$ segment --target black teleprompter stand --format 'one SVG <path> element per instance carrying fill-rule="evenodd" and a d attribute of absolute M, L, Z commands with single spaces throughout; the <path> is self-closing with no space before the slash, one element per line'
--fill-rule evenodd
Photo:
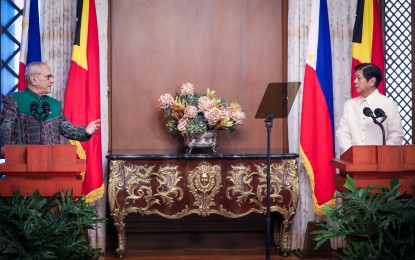
<path fill-rule="evenodd" d="M 287 117 L 300 85 L 299 81 L 290 83 L 269 83 L 257 111 L 255 118 L 265 118 L 265 126 L 267 130 L 267 156 L 266 197 L 266 260 L 270 260 L 270 251 L 271 229 L 270 194 L 271 183 L 270 170 L 270 148 L 271 144 L 270 141 L 274 118 L 285 118 Z"/>

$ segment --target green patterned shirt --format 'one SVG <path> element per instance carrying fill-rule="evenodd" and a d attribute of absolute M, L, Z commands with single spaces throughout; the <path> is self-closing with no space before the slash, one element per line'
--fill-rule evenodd
<path fill-rule="evenodd" d="M 85 132 L 86 126 L 77 127 L 72 124 L 62 113 L 61 103 L 57 100 L 49 96 L 45 95 L 40 97 L 28 88 L 19 92 L 11 93 L 5 97 L 3 110 L 2 113 L 0 130 L 1 146 L 8 144 L 58 144 L 62 143 L 61 135 L 72 140 L 87 141 L 91 138 Z M 50 105 L 50 113 L 43 113 L 42 109 L 46 102 Z M 37 112 L 32 115 L 31 106 L 33 102 L 37 103 Z"/>

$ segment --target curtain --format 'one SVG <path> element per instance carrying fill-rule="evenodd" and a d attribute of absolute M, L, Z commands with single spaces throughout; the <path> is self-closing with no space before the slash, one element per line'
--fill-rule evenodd
<path fill-rule="evenodd" d="M 330 30 L 333 68 L 333 85 L 335 128 L 336 130 L 342 113 L 344 102 L 350 98 L 351 49 L 351 45 L 357 0 L 346 1 L 342 0 L 328 0 Z M 308 27 L 312 1 L 308 0 L 290 0 L 288 14 L 288 73 L 287 77 L 289 82 L 294 82 L 298 81 L 303 83 L 306 58 L 308 35 Z M 324 221 L 324 217 L 318 218 L 314 212 L 312 203 L 310 182 L 300 157 L 298 171 L 300 186 L 300 199 L 298 209 L 291 228 L 291 250 L 303 249 L 304 241 L 308 221 Z M 302 92 L 302 86 L 301 86 L 289 115 L 288 124 L 290 131 L 289 142 L 290 152 L 296 153 L 300 154 L 299 150 L 299 146 Z M 332 249 L 337 249 L 343 246 L 343 239 L 335 239 L 331 241 Z M 336 139 L 336 157 L 339 157 L 339 150 Z"/>
<path fill-rule="evenodd" d="M 61 1 L 46 0 L 40 1 L 41 5 L 40 10 L 40 20 L 42 47 L 42 60 L 49 65 L 54 75 L 54 84 L 50 95 L 62 102 L 64 97 L 67 79 L 71 58 L 72 48 L 72 44 L 76 23 L 76 1 Z"/>

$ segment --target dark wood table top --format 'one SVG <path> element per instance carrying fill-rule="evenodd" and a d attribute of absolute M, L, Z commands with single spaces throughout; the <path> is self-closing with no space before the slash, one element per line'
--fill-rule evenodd
<path fill-rule="evenodd" d="M 216 153 L 212 152 L 208 150 L 194 150 L 190 155 L 183 151 L 173 150 L 115 150 L 108 154 L 107 157 L 110 160 L 123 160 L 146 159 L 264 159 L 268 158 L 266 149 L 262 150 L 222 150 L 218 149 Z M 282 153 L 281 151 L 271 150 L 270 153 L 270 159 L 296 159 L 299 155 L 295 153 Z"/>

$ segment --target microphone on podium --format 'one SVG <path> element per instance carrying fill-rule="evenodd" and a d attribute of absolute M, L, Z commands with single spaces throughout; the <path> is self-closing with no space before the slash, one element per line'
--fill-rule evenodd
<path fill-rule="evenodd" d="M 42 111 L 41 113 L 37 112 L 38 107 L 38 103 L 36 101 L 32 101 L 29 106 L 30 106 L 30 110 L 31 114 L 39 123 L 39 144 L 43 144 L 42 136 L 43 132 L 43 125 L 42 121 L 45 121 L 48 116 L 49 116 L 50 112 L 50 104 L 47 102 L 42 103 Z"/>
<path fill-rule="evenodd" d="M 48 102 L 44 102 L 42 105 L 42 110 L 41 114 L 44 114 L 42 121 L 43 120 L 44 122 L 49 115 L 50 113 L 50 104 Z"/>
<path fill-rule="evenodd" d="M 376 117 L 377 118 L 381 117 L 382 118 L 381 123 L 382 123 L 386 120 L 387 116 L 385 112 L 380 108 L 376 108 L 374 111 L 374 113 Z"/>
<path fill-rule="evenodd" d="M 30 111 L 32 115 L 35 119 L 37 119 L 36 117 L 38 105 L 39 104 L 35 101 L 34 101 L 30 103 Z"/>
<path fill-rule="evenodd" d="M 373 119 L 374 115 L 373 112 L 369 107 L 365 107 L 363 110 L 363 114 L 368 117 L 372 117 Z"/>
<path fill-rule="evenodd" d="M 383 126 L 382 123 L 386 118 L 386 114 L 385 113 L 382 109 L 378 108 L 375 109 L 375 115 L 374 115 L 372 110 L 368 107 L 365 107 L 363 110 L 363 114 L 368 117 L 370 117 L 372 118 L 374 123 L 376 124 L 381 128 L 383 141 L 383 145 L 385 145 L 386 144 L 385 131 Z M 375 119 L 379 117 L 382 117 L 382 121 L 380 122 L 379 122 Z"/>
<path fill-rule="evenodd" d="M 376 118 L 373 113 L 373 112 L 369 107 L 365 107 L 363 110 L 363 114 L 368 117 L 371 117 L 373 121 L 375 124 L 379 124 L 376 119 Z"/>

